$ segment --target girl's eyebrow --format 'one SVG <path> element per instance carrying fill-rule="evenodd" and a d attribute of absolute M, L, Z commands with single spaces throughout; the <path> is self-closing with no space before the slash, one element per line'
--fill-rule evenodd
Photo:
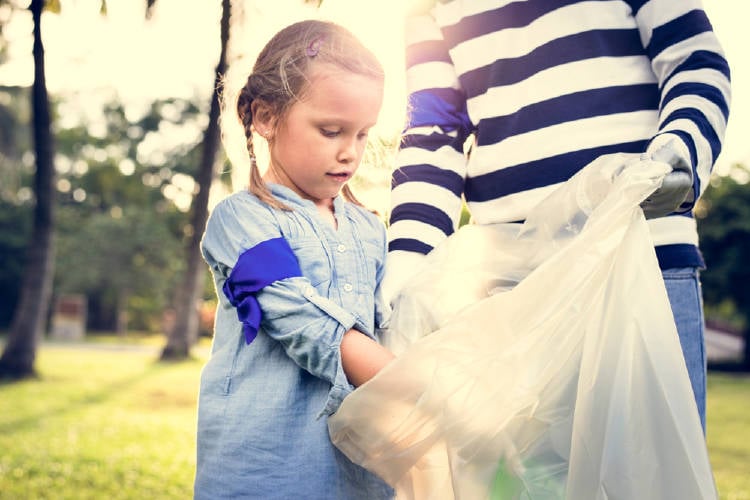
<path fill-rule="evenodd" d="M 326 117 L 315 119 L 315 123 L 319 126 L 329 125 L 346 126 L 351 126 L 356 125 L 354 122 L 343 117 L 337 117 L 329 116 L 331 117 Z M 369 122 L 358 128 L 371 128 L 376 125 L 377 121 L 376 119 L 375 121 Z"/>

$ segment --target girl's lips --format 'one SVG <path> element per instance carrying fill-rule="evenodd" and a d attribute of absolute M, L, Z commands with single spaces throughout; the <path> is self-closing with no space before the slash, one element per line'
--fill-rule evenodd
<path fill-rule="evenodd" d="M 342 172 L 338 173 L 327 173 L 326 175 L 331 177 L 341 182 L 343 182 L 347 180 L 351 177 L 351 174 L 347 172 Z"/>

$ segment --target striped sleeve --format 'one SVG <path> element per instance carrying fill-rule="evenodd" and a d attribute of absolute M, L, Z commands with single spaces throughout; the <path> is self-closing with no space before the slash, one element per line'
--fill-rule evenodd
<path fill-rule="evenodd" d="M 466 160 L 462 147 L 472 128 L 466 109 L 466 100 L 439 28 L 430 16 L 417 16 L 408 19 L 406 29 L 406 46 L 407 80 L 410 113 L 408 123 L 403 135 L 392 178 L 392 185 L 389 236 L 389 252 L 403 251 L 426 254 L 456 229 L 460 216 L 466 171 Z"/>
<path fill-rule="evenodd" d="M 658 129 L 659 134 L 668 133 L 678 136 L 684 144 L 694 171 L 694 199 L 698 198 L 707 186 L 712 168 L 720 152 L 728 118 L 731 94 L 730 85 L 730 70 L 722 49 L 709 21 L 698 0 L 683 0 L 676 2 L 669 0 L 629 1 L 634 12 L 643 45 L 646 49 L 661 92 Z M 654 140 L 654 146 L 664 141 Z"/>

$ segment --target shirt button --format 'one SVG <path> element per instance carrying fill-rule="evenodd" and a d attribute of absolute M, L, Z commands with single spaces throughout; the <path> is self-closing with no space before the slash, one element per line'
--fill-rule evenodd
<path fill-rule="evenodd" d="M 337 247 L 338 252 L 339 252 L 343 253 L 346 249 L 346 246 L 343 244 L 339 244 Z"/>
<path fill-rule="evenodd" d="M 349 283 L 346 283 L 343 287 L 343 288 L 346 292 L 350 292 L 353 290 L 353 286 Z"/>

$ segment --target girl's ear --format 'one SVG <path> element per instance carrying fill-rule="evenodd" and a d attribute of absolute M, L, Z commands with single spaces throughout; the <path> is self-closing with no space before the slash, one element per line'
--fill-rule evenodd
<path fill-rule="evenodd" d="M 254 129 L 263 137 L 268 140 L 272 137 L 276 124 L 276 117 L 273 109 L 268 103 L 262 100 L 254 100 L 251 104 L 251 108 L 253 124 Z"/>

